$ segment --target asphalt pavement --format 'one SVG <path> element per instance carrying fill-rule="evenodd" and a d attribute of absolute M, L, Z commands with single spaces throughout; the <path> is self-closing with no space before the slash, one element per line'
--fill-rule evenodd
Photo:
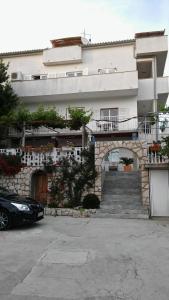
<path fill-rule="evenodd" d="M 77 300 L 169 300 L 169 221 L 164 221 L 91 218 L 54 217 L 50 216 L 40 222 L 31 226 L 0 232 L 0 300 Z"/>

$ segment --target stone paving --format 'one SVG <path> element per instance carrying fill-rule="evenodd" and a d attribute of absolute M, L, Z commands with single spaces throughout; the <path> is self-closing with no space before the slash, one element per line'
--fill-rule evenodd
<path fill-rule="evenodd" d="M 169 221 L 105 219 L 61 217 L 46 216 L 44 220 L 32 226 L 12 230 L 0 233 L 0 300 L 77 300 L 169 300 Z"/>

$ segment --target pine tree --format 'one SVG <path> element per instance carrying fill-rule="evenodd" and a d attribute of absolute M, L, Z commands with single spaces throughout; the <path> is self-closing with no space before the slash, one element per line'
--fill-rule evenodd
<path fill-rule="evenodd" d="M 7 73 L 8 67 L 8 65 L 5 65 L 5 64 L 1 59 L 0 64 L 0 118 L 10 113 L 10 111 L 14 109 L 17 105 L 19 100 L 18 96 L 15 94 L 11 86 L 9 81 L 9 77 Z"/>

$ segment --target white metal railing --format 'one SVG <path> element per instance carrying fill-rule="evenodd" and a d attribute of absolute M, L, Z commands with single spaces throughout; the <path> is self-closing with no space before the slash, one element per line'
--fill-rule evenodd
<path fill-rule="evenodd" d="M 169 163 L 169 158 L 167 156 L 163 156 L 158 153 L 159 152 L 153 152 L 155 153 L 148 154 L 147 159 L 147 163 L 150 164 L 164 164 Z"/>
<path fill-rule="evenodd" d="M 138 126 L 138 122 L 137 118 L 133 118 L 131 119 L 127 117 L 129 116 L 124 116 L 116 115 L 118 116 L 106 117 L 105 117 L 100 120 L 95 121 L 97 120 L 90 121 L 88 125 L 87 126 L 94 132 L 101 132 L 118 131 L 128 131 L 137 130 Z"/>
<path fill-rule="evenodd" d="M 118 131 L 118 132 L 123 131 L 129 131 L 138 132 L 138 140 L 142 141 L 146 141 L 148 143 L 152 143 L 153 141 L 162 140 L 162 138 L 169 135 L 169 126 L 163 131 L 159 128 L 161 127 L 159 122 L 157 130 L 156 125 L 144 118 L 143 117 L 141 121 L 139 117 L 132 117 L 121 115 L 117 115 L 119 116 L 105 117 L 101 120 L 92 120 L 88 123 L 86 128 L 92 133 L 106 133 Z M 54 129 L 43 126 L 35 129 L 30 127 L 26 129 L 26 136 L 49 136 L 56 135 L 59 133 L 67 134 L 71 133 L 82 134 L 82 129 L 76 130 L 70 130 L 69 128 L 59 129 Z M 21 137 L 21 132 L 15 129 L 11 128 L 9 130 L 9 136 L 16 136 Z"/>
<path fill-rule="evenodd" d="M 49 159 L 53 159 L 52 160 L 54 164 L 58 162 L 63 157 L 68 157 L 73 156 L 76 160 L 80 161 L 81 159 L 81 147 L 74 147 L 76 148 L 71 147 L 53 148 L 50 152 L 50 150 L 47 152 L 43 152 L 43 147 L 41 148 L 41 152 L 35 152 L 38 147 L 33 149 L 35 150 L 33 151 L 30 150 L 24 151 L 21 149 L 0 149 L 0 154 L 14 155 L 18 155 L 17 154 L 22 156 L 22 163 L 26 165 L 27 166 L 35 166 L 42 167 L 46 161 L 47 163 Z"/>

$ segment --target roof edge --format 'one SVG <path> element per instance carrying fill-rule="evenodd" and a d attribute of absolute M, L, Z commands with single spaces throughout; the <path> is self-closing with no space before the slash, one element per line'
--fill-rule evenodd
<path fill-rule="evenodd" d="M 139 38 L 153 37 L 164 36 L 165 32 L 165 29 L 160 31 L 155 31 L 143 32 L 135 33 L 135 37 L 136 39 Z"/>
<path fill-rule="evenodd" d="M 0 53 L 0 57 L 4 57 L 15 56 L 23 55 L 36 54 L 43 52 L 43 51 L 48 49 L 49 48 L 45 48 L 43 49 L 38 49 L 28 50 L 18 51 L 4 52 Z"/>
<path fill-rule="evenodd" d="M 112 46 L 126 44 L 130 44 L 135 42 L 135 39 L 128 39 L 126 40 L 120 40 L 116 41 L 104 42 L 94 43 L 90 43 L 86 45 L 82 45 L 83 48 L 98 47 Z"/>
<path fill-rule="evenodd" d="M 102 47 L 111 46 L 126 44 L 130 44 L 135 42 L 135 39 L 130 39 L 126 40 L 121 40 L 117 41 L 103 42 L 95 43 L 81 44 L 82 48 Z M 34 54 L 35 55 L 40 53 L 44 51 L 44 50 L 53 49 L 51 48 L 45 48 L 41 49 L 37 49 L 29 50 L 18 51 L 4 52 L 0 53 L 0 58 L 13 56 L 28 55 Z"/>

